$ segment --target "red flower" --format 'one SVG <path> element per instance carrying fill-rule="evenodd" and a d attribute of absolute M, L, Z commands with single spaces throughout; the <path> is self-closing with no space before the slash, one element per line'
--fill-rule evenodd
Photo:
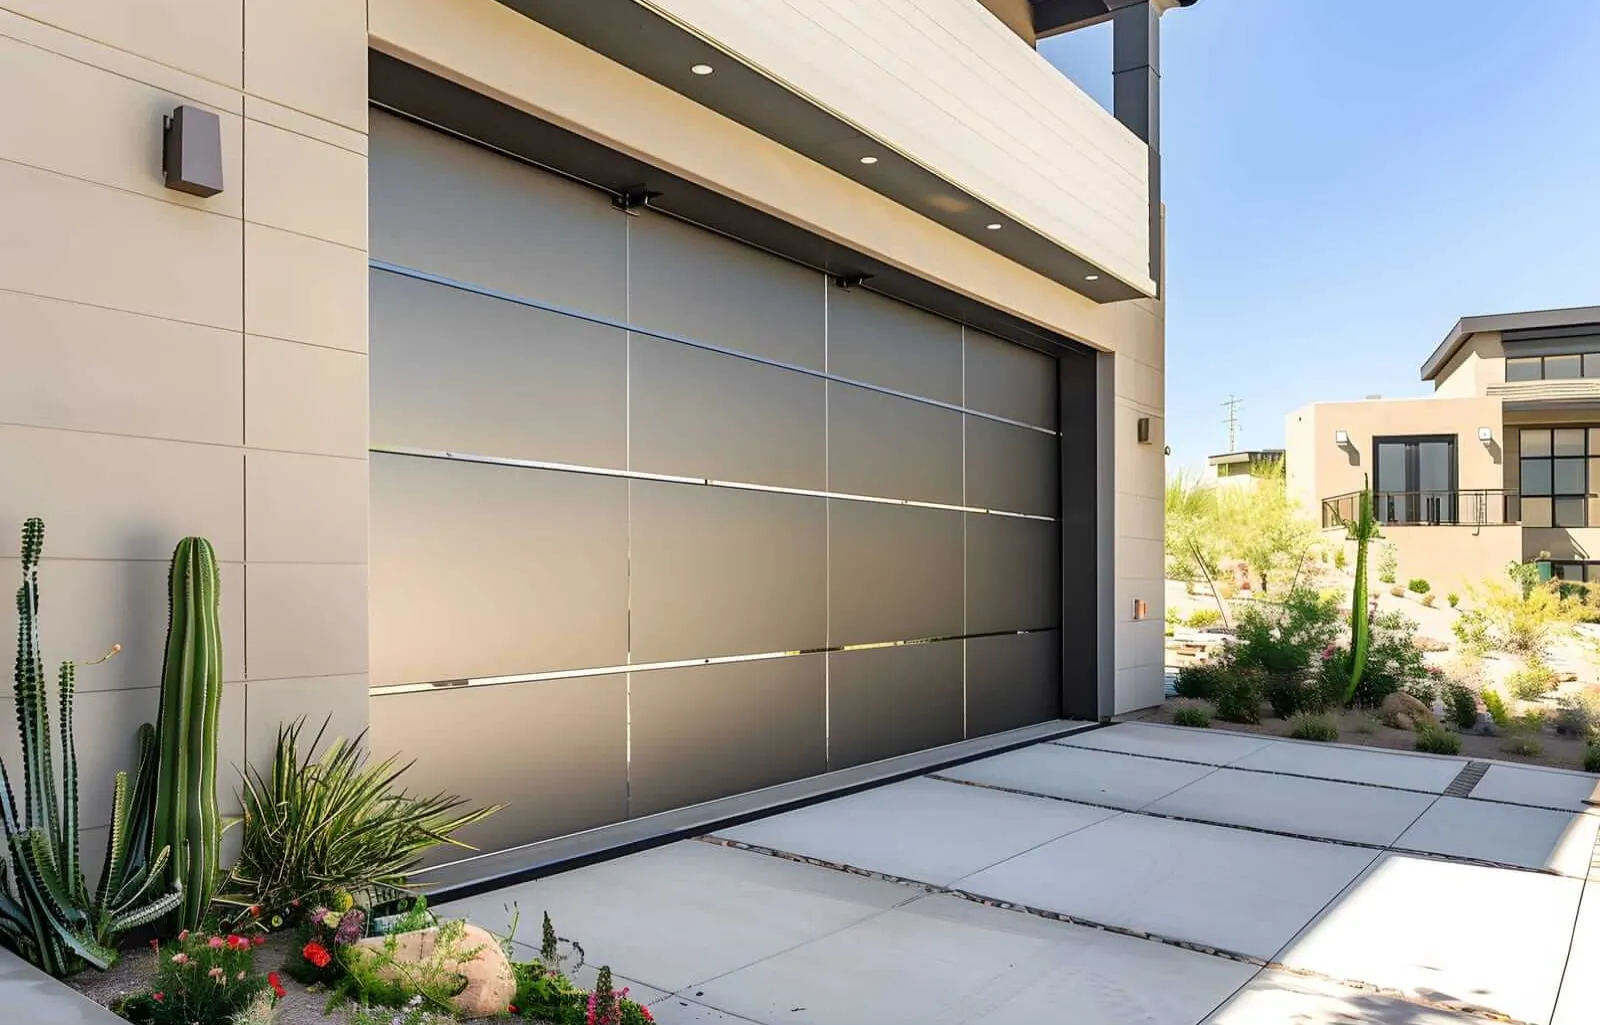
<path fill-rule="evenodd" d="M 153 938 L 149 940 L 149 944 L 152 950 L 159 952 L 159 938 Z"/>
<path fill-rule="evenodd" d="M 282 987 L 278 972 L 268 972 L 267 980 L 276 997 L 280 999 L 286 995 L 286 990 Z"/>
<path fill-rule="evenodd" d="M 256 935 L 253 940 L 254 945 L 258 947 L 265 945 L 267 941 L 266 937 L 262 935 Z"/>
<path fill-rule="evenodd" d="M 164 1000 L 164 994 L 161 992 L 156 992 L 152 994 L 152 999 L 159 1002 Z"/>
<path fill-rule="evenodd" d="M 261 913 L 261 907 L 258 905 L 251 905 L 247 910 L 248 914 L 253 917 L 259 917 Z"/>
<path fill-rule="evenodd" d="M 331 956 L 327 949 L 318 941 L 313 940 L 306 944 L 302 951 L 303 958 L 318 968 L 326 967 L 331 961 Z"/>
<path fill-rule="evenodd" d="M 518 1008 L 513 1004 L 508 1006 L 508 1013 L 514 1014 L 518 1014 Z"/>

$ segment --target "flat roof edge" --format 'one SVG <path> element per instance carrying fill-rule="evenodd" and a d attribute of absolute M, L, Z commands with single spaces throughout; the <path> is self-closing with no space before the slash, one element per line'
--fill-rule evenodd
<path fill-rule="evenodd" d="M 1593 324 L 1600 325 L 1600 306 L 1584 306 L 1465 317 L 1459 319 L 1421 367 L 1421 380 L 1426 381 L 1434 380 L 1470 336 L 1483 332 L 1565 327 Z"/>

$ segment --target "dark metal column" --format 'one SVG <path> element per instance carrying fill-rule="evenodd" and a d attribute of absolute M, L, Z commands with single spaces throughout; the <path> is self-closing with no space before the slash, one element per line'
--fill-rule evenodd
<path fill-rule="evenodd" d="M 1113 107 L 1116 118 L 1148 144 L 1150 274 L 1160 288 L 1162 282 L 1162 266 L 1160 124 L 1160 72 L 1159 49 L 1160 9 L 1150 0 L 1107 0 L 1113 23 Z"/>
<path fill-rule="evenodd" d="M 1061 635 L 1062 713 L 1065 717 L 1095 721 L 1112 713 L 1111 676 L 1114 635 L 1111 629 L 1113 609 L 1105 588 L 1111 580 L 1113 550 L 1101 542 L 1110 535 L 1103 500 L 1111 494 L 1111 427 L 1106 406 L 1109 395 L 1104 375 L 1109 369 L 1112 354 L 1062 353 L 1058 358 L 1059 377 L 1061 578 Z"/>

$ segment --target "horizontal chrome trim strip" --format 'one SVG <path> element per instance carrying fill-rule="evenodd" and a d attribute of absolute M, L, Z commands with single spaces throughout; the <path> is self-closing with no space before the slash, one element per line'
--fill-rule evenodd
<path fill-rule="evenodd" d="M 536 460 L 530 460 L 400 446 L 372 446 L 370 453 L 596 475 L 636 480 L 765 492 L 797 496 L 934 509 L 1056 523 L 1057 517 L 1003 510 L 912 500 L 795 488 L 754 483 L 690 477 Z"/>
<path fill-rule="evenodd" d="M 1056 626 L 1011 631 L 994 631 L 944 637 L 852 644 L 793 651 L 758 653 L 551 671 L 545 672 L 406 684 L 394 684 L 370 688 L 368 694 L 373 697 L 430 692 L 441 692 L 476 687 L 497 686 L 693 667 L 773 660 L 819 654 L 837 653 L 997 637 L 1056 632 Z"/>
<path fill-rule="evenodd" d="M 941 408 L 1055 437 L 1060 436 L 1058 431 L 994 414 L 821 371 L 815 369 L 647 328 L 643 328 L 621 321 L 457 280 L 377 259 L 369 259 L 369 268 L 600 325 L 721 354 L 834 382 Z"/>

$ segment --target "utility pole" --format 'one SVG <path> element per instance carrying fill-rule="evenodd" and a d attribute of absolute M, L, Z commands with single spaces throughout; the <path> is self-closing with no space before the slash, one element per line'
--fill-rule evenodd
<path fill-rule="evenodd" d="M 1227 417 L 1224 421 L 1228 428 L 1228 452 L 1232 453 L 1238 451 L 1238 435 L 1239 429 L 1238 410 L 1243 401 L 1231 393 L 1228 400 L 1220 404 L 1229 411 Z"/>

